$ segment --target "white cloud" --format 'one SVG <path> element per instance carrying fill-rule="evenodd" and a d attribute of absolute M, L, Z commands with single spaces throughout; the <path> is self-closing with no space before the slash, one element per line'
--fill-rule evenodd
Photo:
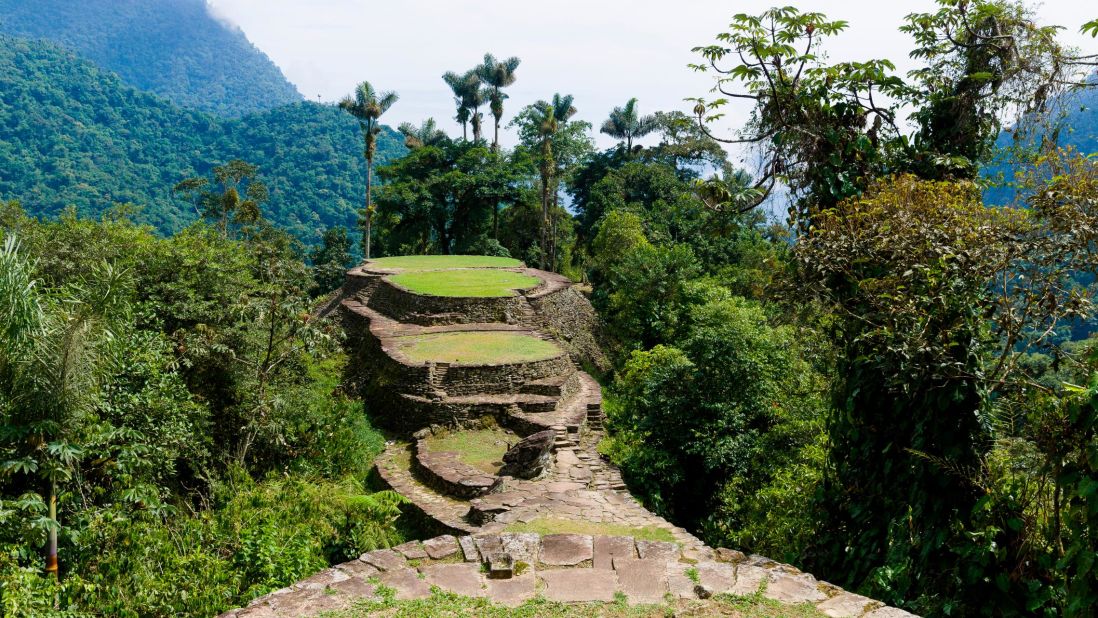
<path fill-rule="evenodd" d="M 464 70 L 476 64 L 486 50 L 500 56 L 518 55 L 523 61 L 506 107 L 507 118 L 524 105 L 559 92 L 575 94 L 579 117 L 598 126 L 613 107 L 636 95 L 643 112 L 690 108 L 683 98 L 707 94 L 711 77 L 691 72 L 685 65 L 697 60 L 690 48 L 710 43 L 736 12 L 761 12 L 776 0 L 559 0 L 551 4 L 522 0 L 401 0 L 393 3 L 376 0 L 210 0 L 214 14 L 240 26 L 257 46 L 269 55 L 307 98 L 335 101 L 365 78 L 381 90 L 398 90 L 402 99 L 385 117 L 386 123 L 416 122 L 431 115 L 453 134 L 461 132 L 453 117 L 452 96 L 439 76 L 447 70 Z M 909 68 L 910 39 L 896 30 L 906 13 L 933 9 L 933 1 L 883 2 L 879 0 L 806 0 L 795 3 L 803 10 L 818 10 L 851 25 L 828 49 L 833 60 L 885 57 L 894 60 L 902 72 Z M 1054 0 L 1039 8 L 1043 20 L 1067 26 L 1066 39 L 1093 50 L 1095 42 L 1076 33 L 1085 19 L 1076 0 Z M 728 126 L 734 126 L 741 118 L 731 118 Z"/>

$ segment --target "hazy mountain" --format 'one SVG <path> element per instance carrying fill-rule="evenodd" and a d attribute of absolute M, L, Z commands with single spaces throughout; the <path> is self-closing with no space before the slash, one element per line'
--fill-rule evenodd
<path fill-rule="evenodd" d="M 270 59 L 249 42 L 241 31 L 214 18 L 210 13 L 204 0 L 0 0 L 0 32 L 21 37 L 46 39 L 70 48 L 99 65 L 118 74 L 127 84 L 159 95 L 181 106 L 212 112 L 224 116 L 237 116 L 300 101 L 302 97 Z"/>

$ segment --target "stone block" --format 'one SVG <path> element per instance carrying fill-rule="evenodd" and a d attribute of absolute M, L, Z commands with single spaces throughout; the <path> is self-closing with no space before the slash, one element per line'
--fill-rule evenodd
<path fill-rule="evenodd" d="M 513 576 L 514 568 L 514 561 L 511 555 L 505 552 L 500 551 L 489 554 L 487 558 L 488 570 L 488 577 L 492 579 L 508 579 Z"/>
<path fill-rule="evenodd" d="M 613 561 L 614 570 L 617 574 L 620 589 L 632 603 L 654 604 L 663 602 L 665 594 L 669 591 L 666 573 L 666 564 L 656 560 L 644 560 L 628 557 L 615 557 Z"/>
<path fill-rule="evenodd" d="M 751 595 L 757 592 L 764 581 L 770 581 L 769 573 L 766 569 L 746 564 L 741 564 L 736 566 L 736 578 L 735 583 L 731 591 L 732 594 L 743 596 Z"/>
<path fill-rule="evenodd" d="M 917 618 L 916 615 L 894 607 L 883 607 L 866 614 L 864 618 Z"/>
<path fill-rule="evenodd" d="M 793 576 L 789 575 L 780 575 L 768 584 L 764 596 L 771 599 L 786 603 L 797 604 L 807 602 L 814 603 L 827 599 L 826 595 L 818 589 L 816 580 L 810 576 L 800 575 Z"/>
<path fill-rule="evenodd" d="M 401 569 L 407 567 L 407 562 L 404 556 L 393 550 L 385 549 L 387 550 L 376 550 L 362 555 L 359 559 L 364 562 L 382 571 L 387 571 Z"/>
<path fill-rule="evenodd" d="M 419 542 L 415 541 L 412 541 L 393 547 L 393 549 L 403 555 L 406 559 L 413 560 L 420 560 L 428 557 L 427 553 Z"/>
<path fill-rule="evenodd" d="M 874 601 L 866 597 L 844 591 L 828 599 L 817 605 L 817 610 L 829 617 L 834 618 L 855 618 L 862 616 L 868 606 L 875 604 Z"/>
<path fill-rule="evenodd" d="M 408 568 L 402 568 L 383 572 L 378 577 L 381 584 L 395 590 L 395 599 L 400 600 L 410 600 L 427 598 L 431 596 L 430 586 L 426 581 L 419 578 L 419 574 L 416 570 Z"/>
<path fill-rule="evenodd" d="M 616 572 L 612 570 L 578 569 L 565 569 L 561 570 L 539 571 L 538 576 L 545 585 L 544 595 L 548 600 L 567 603 L 582 602 L 608 602 L 613 600 L 614 594 L 618 589 L 618 581 Z"/>
<path fill-rule="evenodd" d="M 653 559 L 676 560 L 680 557 L 681 551 L 678 544 L 670 542 L 660 541 L 652 541 L 636 540 L 636 546 L 640 559 Z"/>
<path fill-rule="evenodd" d="M 617 558 L 636 558 L 636 553 L 633 538 L 624 536 L 609 536 L 602 535 L 593 537 L 593 567 L 597 569 L 613 569 L 613 560 Z"/>
<path fill-rule="evenodd" d="M 437 560 L 444 559 L 458 552 L 459 548 L 458 543 L 454 536 L 450 535 L 444 535 L 424 541 L 423 546 L 424 550 L 431 559 Z"/>
<path fill-rule="evenodd" d="M 458 543 L 462 551 L 463 557 L 466 562 L 479 562 L 480 558 L 474 538 L 471 536 L 462 536 L 458 538 Z"/>
<path fill-rule="evenodd" d="M 535 533 L 504 533 L 499 535 L 502 551 L 509 553 L 515 562 L 524 562 L 533 565 L 536 561 L 540 549 L 541 537 Z"/>
<path fill-rule="evenodd" d="M 427 582 L 444 590 L 468 597 L 477 597 L 484 596 L 485 580 L 481 573 L 478 565 L 470 563 L 460 563 L 458 564 L 439 564 L 427 566 L 421 569 Z"/>
<path fill-rule="evenodd" d="M 685 571 L 692 568 L 696 571 L 698 578 L 698 583 L 712 594 L 721 594 L 730 592 L 733 588 L 736 580 L 735 569 L 733 565 L 727 563 L 708 561 L 692 565 L 680 563 L 680 567 Z"/>
<path fill-rule="evenodd" d="M 588 535 L 566 534 L 553 534 L 542 537 L 539 561 L 544 564 L 556 566 L 573 566 L 592 558 L 593 552 L 593 544 L 592 537 Z"/>
<path fill-rule="evenodd" d="M 516 607 L 533 598 L 536 593 L 536 576 L 531 569 L 519 576 L 508 579 L 487 579 L 487 593 L 493 602 L 508 607 Z"/>

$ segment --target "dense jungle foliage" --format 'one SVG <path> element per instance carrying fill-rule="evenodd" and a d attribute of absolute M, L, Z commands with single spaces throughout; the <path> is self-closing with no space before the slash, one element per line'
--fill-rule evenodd
<path fill-rule="evenodd" d="M 17 37 L 48 40 L 74 51 L 107 70 L 117 74 L 131 87 L 154 93 L 178 106 L 200 110 L 223 116 L 236 117 L 302 101 L 302 97 L 267 56 L 251 44 L 240 30 L 215 19 L 204 0 L 83 0 L 76 2 L 65 0 L 1 0 L 0 5 L 0 32 Z"/>
<path fill-rule="evenodd" d="M 137 616 L 212 615 L 367 550 L 398 541 L 399 495 L 367 489 L 367 472 L 384 439 L 370 427 L 362 405 L 339 394 L 343 359 L 334 325 L 311 320 L 313 279 L 290 237 L 259 218 L 238 218 L 224 228 L 212 217 L 166 239 L 129 220 L 122 209 L 100 220 L 79 219 L 71 210 L 48 222 L 28 217 L 14 201 L 0 208 L 0 297 L 6 310 L 0 318 L 0 461 L 0 607 L 6 616 L 46 615 L 56 607 L 87 615 Z M 43 546 L 51 531 L 58 535 L 61 584 L 42 576 Z M 57 519 L 47 516 L 56 498 Z"/>
<path fill-rule="evenodd" d="M 0 197 L 20 200 L 26 210 L 33 215 L 55 217 L 65 208 L 72 205 L 81 216 L 97 218 L 118 204 L 127 203 L 140 207 L 132 217 L 166 235 L 180 231 L 199 218 L 192 205 L 171 191 L 180 179 L 209 173 L 213 165 L 235 159 L 263 162 L 262 176 L 271 193 L 266 212 L 270 221 L 310 245 L 318 244 L 324 228 L 340 225 L 356 231 L 357 210 L 362 208 L 365 170 L 356 123 L 334 106 L 302 102 L 231 121 L 177 107 L 164 100 L 126 86 L 114 75 L 52 44 L 0 36 Z M 377 161 L 383 162 L 405 151 L 400 134 L 387 128 L 379 134 Z"/>
<path fill-rule="evenodd" d="M 888 604 L 933 616 L 1089 616 L 1098 600 L 1098 348 L 1078 325 L 1095 317 L 1093 276 L 1098 267 L 1098 160 L 1067 111 L 1093 94 L 1095 57 L 1066 47 L 1017 0 L 939 0 L 933 12 L 910 14 L 899 28 L 914 40 L 918 69 L 900 76 L 888 59 L 830 64 L 825 51 L 847 24 L 790 7 L 734 16 L 692 68 L 714 75 L 714 97 L 697 97 L 693 116 L 673 111 L 642 115 L 642 101 L 624 99 L 599 129 L 620 143 L 599 152 L 572 96 L 558 93 L 516 110 L 505 105 L 521 63 L 488 55 L 480 66 L 445 74 L 463 135 L 447 136 L 431 119 L 401 126 L 406 154 L 382 158 L 380 118 L 399 98 L 364 81 L 337 107 L 319 108 L 344 122 L 339 143 L 301 137 L 289 122 L 269 128 L 306 149 L 332 146 L 366 171 L 347 185 L 367 207 L 314 233 L 321 241 L 307 253 L 292 239 L 292 216 L 333 201 L 294 200 L 303 210 L 281 210 L 276 194 L 296 172 L 306 179 L 334 154 L 284 169 L 268 150 L 228 151 L 160 175 L 158 190 L 202 219 L 165 238 L 132 221 L 147 201 L 89 198 L 88 206 L 33 219 L 13 202 L 3 207 L 0 297 L 9 310 L 0 315 L 0 596 L 8 613 L 46 613 L 52 608 L 126 615 L 204 615 L 230 607 L 360 550 L 393 542 L 406 533 L 395 495 L 369 492 L 365 473 L 382 444 L 362 407 L 340 396 L 338 333 L 309 315 L 315 299 L 339 284 L 361 228 L 376 255 L 441 253 L 508 255 L 570 276 L 589 287 L 615 368 L 604 376 L 609 434 L 600 447 L 646 506 L 717 545 L 770 555 Z M 123 99 L 143 97 L 68 56 L 65 65 L 91 76 L 77 89 Z M 58 51 L 12 40 L 6 79 Z M 732 135 L 712 128 L 732 99 L 747 101 L 752 111 Z M 745 171 L 730 164 L 723 142 L 749 144 L 759 165 Z M 42 572 L 53 533 L 61 556 L 60 584 Z M 1010 202 L 988 206 L 986 191 L 1001 180 L 1012 184 Z M 770 199 L 789 206 L 785 223 L 768 221 L 760 209 Z M 264 126 L 254 115 L 231 125 L 263 142 Z M 30 116 L 52 96 L 26 96 L 13 112 Z M 141 137 L 110 155 L 141 164 Z M 58 175 L 31 159 L 13 179 Z M 196 133 L 211 117 L 170 109 Z M 504 149 L 496 138 L 497 128 L 514 129 L 520 143 Z M 50 139 L 75 149 L 56 125 Z M 988 174 L 994 165 L 1009 165 L 1010 175 Z M 4 140 L 9 159 L 24 147 Z"/>

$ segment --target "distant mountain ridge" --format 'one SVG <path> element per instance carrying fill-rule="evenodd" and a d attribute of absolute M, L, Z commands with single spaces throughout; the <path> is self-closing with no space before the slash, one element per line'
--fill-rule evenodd
<path fill-rule="evenodd" d="M 354 228 L 364 198 L 365 170 L 358 122 L 335 106 L 303 102 L 235 119 L 222 119 L 210 114 L 180 108 L 157 96 L 128 87 L 115 75 L 65 49 L 46 42 L 0 35 L 0 200 L 18 199 L 32 215 L 55 216 L 69 205 L 85 216 L 98 216 L 116 204 L 127 202 L 142 207 L 138 218 L 165 233 L 177 231 L 197 217 L 192 206 L 172 194 L 171 189 L 180 179 L 208 173 L 211 166 L 239 157 L 259 165 L 272 196 L 263 209 L 267 218 L 309 244 L 317 243 L 323 229 L 334 224 Z M 375 164 L 379 165 L 406 152 L 401 134 L 383 126 Z"/>
<path fill-rule="evenodd" d="M 226 25 L 211 15 L 205 0 L 0 0 L 0 32 L 18 37 L 46 39 L 73 50 L 104 68 L 116 73 L 128 84 L 138 89 L 155 93 L 179 106 L 234 117 L 302 101 L 302 96 L 270 59 L 250 42 L 240 30 Z"/>

